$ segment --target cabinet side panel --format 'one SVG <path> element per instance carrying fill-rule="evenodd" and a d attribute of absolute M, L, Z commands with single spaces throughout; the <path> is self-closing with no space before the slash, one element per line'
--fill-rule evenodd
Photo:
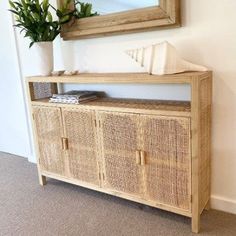
<path fill-rule="evenodd" d="M 200 141 L 200 145 L 199 168 L 199 174 L 200 178 L 199 182 L 200 196 L 200 209 L 203 210 L 208 201 L 210 197 L 210 185 L 211 173 L 210 169 L 211 142 L 211 111 L 212 89 L 212 82 L 211 78 L 207 78 L 200 81 L 200 135 L 201 133 Z"/>
<path fill-rule="evenodd" d="M 63 131 L 61 117 L 60 108 L 33 106 L 34 122 L 37 136 L 38 144 L 39 158 L 39 162 L 40 168 L 44 171 L 46 171 L 62 175 L 64 175 L 64 168 L 65 164 L 62 149 L 61 137 L 63 136 Z"/>
<path fill-rule="evenodd" d="M 51 97 L 54 94 L 58 92 L 57 88 L 57 84 L 56 83 L 42 82 L 31 82 L 29 83 L 30 89 L 30 97 L 32 101 L 35 100 L 45 98 Z"/>

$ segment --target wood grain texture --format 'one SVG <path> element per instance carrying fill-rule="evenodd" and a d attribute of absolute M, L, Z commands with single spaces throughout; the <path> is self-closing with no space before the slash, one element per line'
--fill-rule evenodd
<path fill-rule="evenodd" d="M 190 72 L 175 75 L 161 76 L 151 76 L 147 74 L 138 74 L 134 73 L 122 74 L 113 73 L 107 74 L 84 74 L 76 76 L 58 77 L 31 77 L 27 79 L 30 108 L 46 111 L 57 111 L 56 114 L 63 114 L 64 110 L 86 110 L 88 114 L 94 114 L 84 119 L 89 123 L 90 130 L 96 137 L 96 148 L 92 150 L 97 152 L 97 167 L 99 171 L 95 170 L 95 182 L 79 178 L 70 174 L 70 169 L 67 152 L 70 148 L 70 141 L 67 148 L 61 145 L 64 157 L 65 173 L 47 170 L 40 165 L 40 152 L 37 153 L 39 180 L 42 185 L 46 182 L 46 176 L 117 196 L 190 217 L 192 221 L 192 231 L 198 233 L 200 229 L 200 216 L 204 208 L 208 208 L 210 195 L 211 151 L 211 118 L 212 96 L 212 72 Z M 96 83 L 111 83 L 118 84 L 136 82 L 144 84 L 149 80 L 154 84 L 170 83 L 175 84 L 191 84 L 191 102 L 156 101 L 131 99 L 103 99 L 79 105 L 59 104 L 49 103 L 47 98 L 36 99 L 29 95 L 37 92 L 37 88 L 32 88 L 32 83 Z M 79 121 L 70 121 L 69 124 L 74 122 L 70 129 L 61 126 L 61 138 L 67 139 L 71 132 L 80 132 L 82 136 L 87 134 L 73 128 Z M 37 130 L 38 125 L 34 125 L 35 143 L 37 147 L 42 138 Z M 158 182 L 158 180 L 166 178 L 166 181 Z M 65 116 L 61 123 L 65 124 Z M 159 188 L 155 190 L 155 183 Z M 36 121 L 32 118 L 33 124 Z M 77 141 L 73 144 L 77 146 Z M 159 141 L 164 143 L 159 145 Z M 177 161 L 172 161 L 175 157 Z M 169 180 L 171 184 L 167 185 Z"/>
<path fill-rule="evenodd" d="M 199 79 L 202 76 L 210 75 L 211 72 L 188 72 L 184 73 L 169 75 L 151 75 L 147 73 L 82 73 L 77 75 L 69 76 L 50 76 L 44 77 L 40 76 L 28 77 L 27 80 L 29 82 L 39 82 L 62 83 L 67 83 L 90 84 L 191 84 L 192 80 L 192 76 L 198 76 Z"/>
<path fill-rule="evenodd" d="M 48 98 L 44 99 L 40 99 L 32 101 L 32 105 L 51 107 L 66 108 L 83 108 L 89 110 L 101 111 L 105 110 L 110 111 L 124 112 L 138 114 L 144 114 L 163 115 L 182 116 L 191 117 L 191 108 L 189 102 L 178 101 L 180 102 L 174 101 L 153 100 L 125 99 L 105 98 L 101 98 L 95 101 L 92 101 L 80 104 L 68 104 L 50 103 Z"/>
<path fill-rule="evenodd" d="M 198 76 L 192 76 L 192 84 L 191 115 L 192 145 L 192 231 L 196 233 L 200 232 L 200 215 L 204 208 L 208 204 L 210 197 L 210 187 L 211 159 L 211 118 L 212 96 L 212 72 Z"/>
<path fill-rule="evenodd" d="M 191 145 L 192 147 L 192 232 L 197 233 L 199 232 L 200 228 L 200 213 L 199 200 L 200 196 L 199 179 L 199 169 L 200 147 L 200 121 L 199 112 L 200 108 L 199 97 L 199 81 L 200 81 L 198 77 L 193 77 L 192 82 L 192 90 L 191 109 L 192 117 L 191 121 L 192 141 Z"/>
<path fill-rule="evenodd" d="M 201 134 L 200 141 L 200 148 L 201 156 L 199 165 L 200 183 L 199 182 L 201 192 L 200 197 L 200 209 L 201 213 L 205 208 L 210 208 L 210 196 L 211 186 L 210 182 L 211 176 L 211 158 L 210 160 L 211 152 L 211 142 L 210 144 L 211 136 L 211 121 L 212 99 L 212 78 L 205 77 L 205 78 L 201 80 L 200 85 L 200 130 Z"/>
<path fill-rule="evenodd" d="M 152 30 L 164 27 L 167 28 L 176 27 L 180 26 L 180 0 L 161 0 L 159 6 L 156 6 L 127 11 L 116 13 L 98 16 L 84 18 L 78 19 L 71 23 L 64 26 L 61 35 L 65 40 L 87 38 L 126 33 L 145 31 Z M 59 6 L 63 0 L 58 0 Z"/>

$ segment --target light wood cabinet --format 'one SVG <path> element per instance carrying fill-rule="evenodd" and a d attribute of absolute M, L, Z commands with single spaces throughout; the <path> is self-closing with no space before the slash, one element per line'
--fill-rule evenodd
<path fill-rule="evenodd" d="M 27 81 L 35 142 L 37 153 L 39 180 L 42 185 L 46 184 L 46 177 L 49 177 L 144 204 L 183 215 L 192 218 L 192 232 L 198 232 L 200 227 L 200 215 L 204 209 L 209 208 L 210 196 L 210 166 L 211 112 L 212 83 L 211 72 L 197 72 L 166 76 L 156 76 L 144 74 L 84 74 L 68 77 L 30 77 Z M 57 92 L 57 83 L 124 83 L 189 84 L 191 88 L 191 101 L 187 102 L 175 101 L 160 101 L 125 99 L 102 99 L 79 105 L 49 103 L 48 98 L 53 93 Z"/>

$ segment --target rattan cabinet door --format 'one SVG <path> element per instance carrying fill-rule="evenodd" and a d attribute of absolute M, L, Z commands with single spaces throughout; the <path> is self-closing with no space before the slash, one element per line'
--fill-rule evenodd
<path fill-rule="evenodd" d="M 80 109 L 81 108 L 76 109 L 62 108 L 63 119 L 64 123 L 66 137 L 68 138 L 68 157 L 69 169 L 70 177 L 88 183 L 95 185 L 99 185 L 99 175 L 98 156 L 96 135 L 95 118 L 95 111 Z"/>
<path fill-rule="evenodd" d="M 138 130 L 139 128 L 139 117 L 138 115 L 114 112 L 99 112 L 100 132 L 104 173 L 103 187 L 120 192 L 139 197 L 141 196 L 143 191 L 142 180 L 142 174 L 140 165 L 136 163 L 136 151 L 138 150 L 139 142 Z"/>
<path fill-rule="evenodd" d="M 60 108 L 48 107 L 37 106 L 33 106 L 34 121 L 34 125 L 37 136 L 38 143 L 39 163 L 41 170 L 58 174 L 64 175 L 65 167 L 64 156 L 62 150 L 61 136 L 63 138 L 63 130 L 61 116 Z"/>
<path fill-rule="evenodd" d="M 160 116 L 161 117 L 141 115 L 141 123 L 142 149 L 144 152 L 145 165 L 144 166 L 145 170 L 146 196 L 148 200 L 156 201 L 158 203 L 165 204 L 186 210 L 190 210 L 191 184 L 191 171 L 190 138 L 190 118 L 179 118 Z"/>

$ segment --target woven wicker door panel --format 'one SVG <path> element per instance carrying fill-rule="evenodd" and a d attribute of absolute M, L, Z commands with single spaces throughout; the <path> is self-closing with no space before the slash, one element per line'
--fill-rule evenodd
<path fill-rule="evenodd" d="M 68 138 L 68 152 L 69 170 L 71 177 L 92 184 L 99 185 L 99 174 L 98 159 L 97 146 L 95 122 L 95 112 L 87 110 L 79 109 L 62 109 L 62 111 L 65 128 L 66 137 Z"/>
<path fill-rule="evenodd" d="M 145 156 L 146 199 L 169 205 L 186 210 L 190 210 L 191 182 L 190 153 L 190 120 L 186 118 L 158 117 L 154 116 L 141 116 L 142 123 L 141 136 L 143 137 L 142 144 Z"/>
<path fill-rule="evenodd" d="M 39 158 L 40 167 L 42 170 L 62 175 L 64 175 L 65 167 L 64 158 L 63 154 L 62 149 L 61 137 L 63 136 L 63 131 L 61 117 L 60 108 L 46 107 L 39 107 L 35 106 L 33 108 L 35 128 L 36 130 L 38 142 Z"/>
<path fill-rule="evenodd" d="M 100 112 L 99 118 L 101 125 L 101 132 L 100 134 L 101 138 L 102 152 L 103 164 L 105 176 L 104 186 L 107 188 L 126 193 L 132 195 L 141 196 L 143 188 L 142 185 L 142 174 L 140 165 L 136 165 L 136 150 L 138 150 L 139 140 L 138 132 L 139 126 L 139 116 L 130 114 L 111 112 Z"/>

